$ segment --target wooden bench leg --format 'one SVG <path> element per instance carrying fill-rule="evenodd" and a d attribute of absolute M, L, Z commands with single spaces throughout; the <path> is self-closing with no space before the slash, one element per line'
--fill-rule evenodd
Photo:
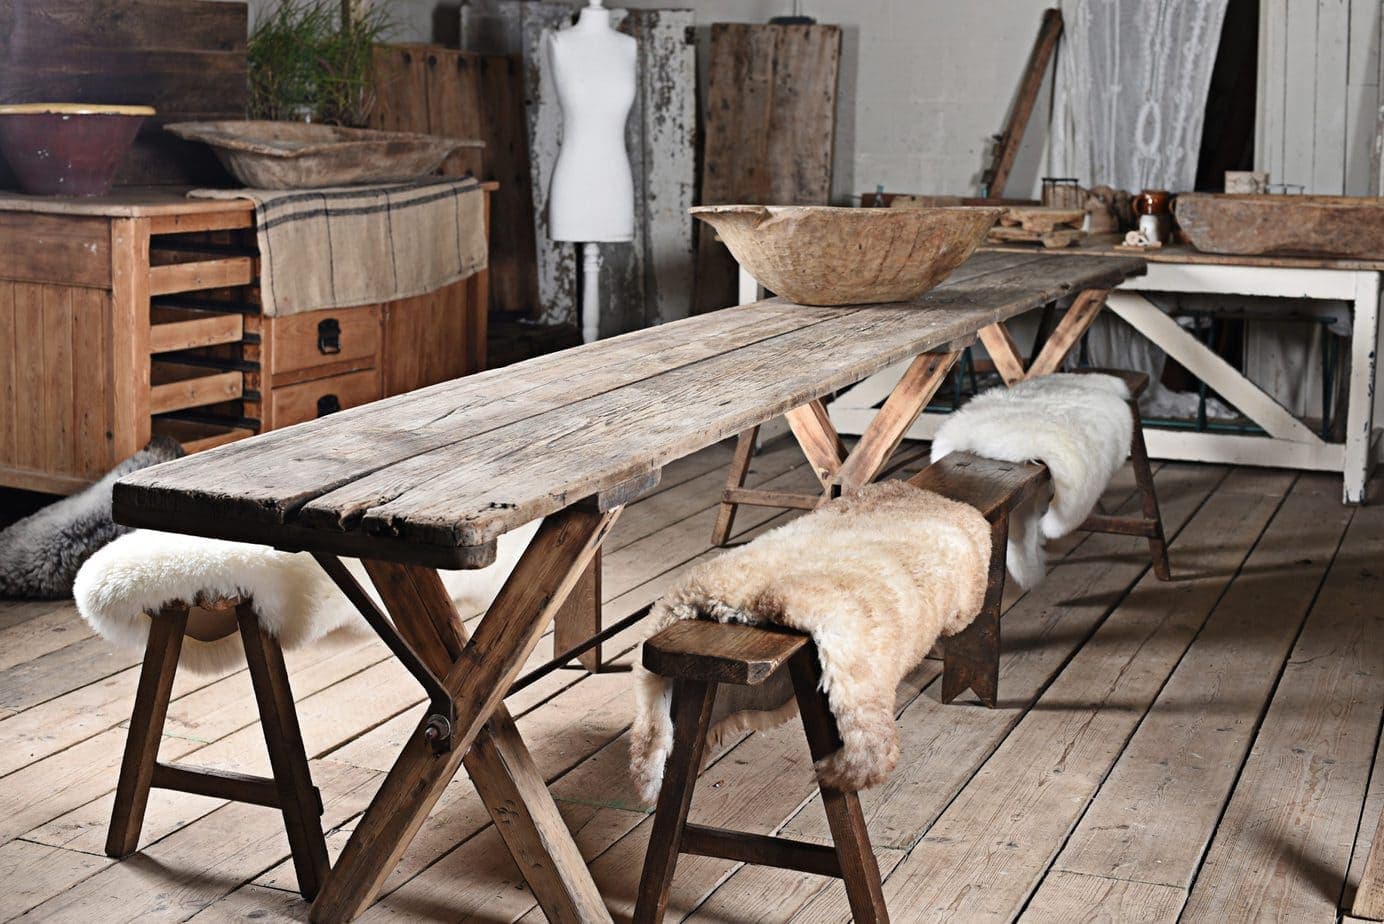
<path fill-rule="evenodd" d="M 237 606 L 237 617 L 249 673 L 255 693 L 273 775 L 301 894 L 310 901 L 315 897 L 329 869 L 329 862 L 320 820 L 323 809 L 313 784 L 281 648 L 277 640 L 260 629 L 252 604 L 246 602 Z"/>
<path fill-rule="evenodd" d="M 1163 525 L 1145 441 L 1140 413 L 1137 402 L 1131 400 L 1130 405 L 1134 421 L 1131 445 L 1131 462 L 1141 499 L 1143 517 L 1150 525 L 1151 532 L 1148 539 L 1154 573 L 1159 580 L 1166 581 L 1172 580 Z"/>
<path fill-rule="evenodd" d="M 941 701 L 948 705 L 969 687 L 986 706 L 994 708 L 997 704 L 1001 608 L 1006 576 L 1006 549 L 1008 530 L 1008 513 L 998 518 L 991 526 L 992 548 L 985 599 L 979 614 L 964 630 L 943 640 L 944 662 Z"/>
<path fill-rule="evenodd" d="M 739 433 L 736 446 L 725 484 L 725 489 L 713 530 L 711 542 L 713 546 L 723 547 L 729 539 L 738 507 L 737 503 L 729 499 L 730 492 L 743 486 L 750 467 L 759 429 L 757 425 Z"/>
<path fill-rule="evenodd" d="M 455 713 L 450 749 L 439 752 L 428 738 L 426 717 L 409 740 L 352 834 L 311 909 L 310 920 L 320 923 L 350 921 L 368 907 L 490 719 L 496 715 L 507 690 L 613 525 L 620 508 L 604 513 L 579 504 L 546 519 L 475 632 L 442 680 L 451 696 Z M 543 908 L 551 919 L 567 921 L 610 921 L 610 915 L 566 828 L 547 832 L 552 842 L 538 845 L 551 870 L 550 877 L 564 888 L 561 908 Z M 454 608 L 418 611 L 388 606 L 401 635 L 413 642 L 410 631 L 431 623 L 434 631 L 453 632 Z M 540 780 L 525 779 L 519 792 L 529 808 L 553 818 L 557 810 Z M 373 562 L 377 569 L 388 571 L 404 567 Z"/>
<path fill-rule="evenodd" d="M 887 924 L 889 918 L 882 891 L 882 884 L 876 859 L 873 853 L 858 794 L 821 786 L 821 792 L 839 865 L 854 920 L 863 924 Z M 804 730 L 814 763 L 839 749 L 841 744 L 825 693 L 820 690 L 820 668 L 814 647 L 806 647 L 796 654 L 789 663 Z"/>
<path fill-rule="evenodd" d="M 701 768 L 714 700 L 715 686 L 702 681 L 678 680 L 674 685 L 672 703 L 674 743 L 666 762 L 633 918 L 634 924 L 654 924 L 663 920 L 682 842 L 697 776 Z"/>
<path fill-rule="evenodd" d="M 559 610 L 554 620 L 553 655 L 557 656 L 599 634 L 602 628 L 602 569 L 601 554 L 599 550 L 582 574 L 577 585 Z M 601 647 L 597 645 L 577 656 L 577 662 L 589 672 L 596 673 L 603 665 Z"/>
<path fill-rule="evenodd" d="M 117 786 L 114 807 L 106 844 L 106 852 L 110 857 L 123 858 L 137 849 L 158 755 L 158 751 L 188 616 L 188 607 L 184 602 L 166 606 L 152 618 Z"/>

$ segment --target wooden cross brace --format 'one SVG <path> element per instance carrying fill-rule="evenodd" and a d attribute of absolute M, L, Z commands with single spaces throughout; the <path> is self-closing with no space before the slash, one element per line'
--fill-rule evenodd
<path fill-rule="evenodd" d="M 427 718 L 408 741 L 326 879 L 309 915 L 315 923 L 353 920 L 371 904 L 439 797 L 463 764 L 549 921 L 598 922 L 611 920 L 593 879 L 502 699 L 549 624 L 588 567 L 622 508 L 602 512 L 593 505 L 576 505 L 546 519 L 470 639 L 436 570 L 382 561 L 365 561 L 365 567 L 400 635 L 442 683 L 451 697 L 455 719 L 451 749 L 438 751 L 428 739 Z"/>
<path fill-rule="evenodd" d="M 853 449 L 847 450 L 819 398 L 786 413 L 785 418 L 824 489 L 817 495 L 744 489 L 758 427 L 740 433 L 713 533 L 713 545 L 724 545 L 731 531 L 738 504 L 787 508 L 811 509 L 836 496 L 854 491 L 877 479 L 909 429 L 942 384 L 966 345 L 953 343 L 944 351 L 917 355 Z"/>
<path fill-rule="evenodd" d="M 829 498 L 858 489 L 878 478 L 908 431 L 935 394 L 968 343 L 951 343 L 942 351 L 917 355 L 873 418 L 853 449 L 848 452 L 820 398 L 785 414 L 794 435 L 824 487 L 821 495 L 744 488 L 759 428 L 748 429 L 739 435 L 712 535 L 712 545 L 725 546 L 733 527 L 737 507 L 742 504 L 783 508 L 813 509 Z M 1029 367 L 1001 321 L 977 332 L 1006 384 L 1012 385 L 1024 379 L 1054 373 L 1092 323 L 1105 302 L 1109 290 L 1086 290 L 1079 294 Z"/>

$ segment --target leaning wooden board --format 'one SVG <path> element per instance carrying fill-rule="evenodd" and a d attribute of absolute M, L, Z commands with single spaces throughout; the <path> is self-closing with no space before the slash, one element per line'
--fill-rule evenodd
<path fill-rule="evenodd" d="M 161 127 L 168 122 L 244 119 L 248 97 L 246 46 L 248 6 L 242 2 L 206 2 L 202 0 L 6 0 L 0 3 L 0 103 L 47 101 L 151 105 L 158 114 L 146 122 L 116 177 L 117 186 L 221 182 L 227 176 L 207 148 L 169 136 Z M 0 185 L 13 186 L 7 170 L 0 161 Z"/>
<path fill-rule="evenodd" d="M 910 303 L 814 309 L 776 299 L 650 329 L 383 401 L 134 475 L 116 485 L 116 516 L 126 524 L 445 567 L 467 567 L 488 561 L 488 543 L 518 525 L 655 472 L 666 463 L 851 383 L 903 358 L 934 349 L 1074 291 L 1110 288 L 1144 270 L 1138 257 L 1072 258 L 990 254 L 976 256 L 944 284 Z"/>
<path fill-rule="evenodd" d="M 711 29 L 700 204 L 827 204 L 830 198 L 835 137 L 835 110 L 842 29 L 831 25 L 758 25 L 717 23 Z M 713 310 L 736 302 L 736 263 L 708 226 L 701 226 L 698 238 L 695 311 Z"/>

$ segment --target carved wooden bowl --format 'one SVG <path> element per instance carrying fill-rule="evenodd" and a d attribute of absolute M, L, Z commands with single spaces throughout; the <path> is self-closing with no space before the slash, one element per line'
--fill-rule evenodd
<path fill-rule="evenodd" d="M 801 305 L 827 306 L 908 301 L 938 284 L 971 255 L 1003 211 L 999 208 L 975 207 L 909 208 L 905 209 L 796 206 L 723 205 L 692 208 L 691 214 L 713 226 L 739 263 L 764 287 Z"/>
<path fill-rule="evenodd" d="M 1174 211 L 1179 225 L 1194 247 L 1205 252 L 1252 255 L 1297 255 L 1367 259 L 1384 259 L 1384 200 L 1374 197 L 1181 193 L 1174 199 Z"/>

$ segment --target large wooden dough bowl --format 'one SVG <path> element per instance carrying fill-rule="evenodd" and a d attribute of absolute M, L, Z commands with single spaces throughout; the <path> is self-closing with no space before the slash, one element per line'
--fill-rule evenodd
<path fill-rule="evenodd" d="M 692 215 L 711 224 L 734 256 L 759 283 L 775 293 L 803 305 L 823 306 L 908 301 L 938 284 L 970 256 L 1003 211 L 999 208 L 959 207 L 890 209 L 801 206 L 724 205 L 692 208 Z"/>
<path fill-rule="evenodd" d="M 1179 226 L 1197 249 L 1212 253 L 1255 255 L 1301 255 L 1366 259 L 1384 259 L 1384 200 L 1372 197 L 1275 195 L 1233 195 L 1186 193 L 1178 195 L 1173 206 Z"/>

